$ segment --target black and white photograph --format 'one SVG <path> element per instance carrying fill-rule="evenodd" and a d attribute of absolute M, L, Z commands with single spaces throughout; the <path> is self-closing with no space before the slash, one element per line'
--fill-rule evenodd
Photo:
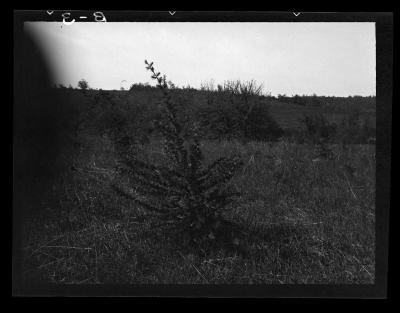
<path fill-rule="evenodd" d="M 258 296 L 270 297 L 261 289 L 288 286 L 346 286 L 371 289 L 379 280 L 381 288 L 374 289 L 380 297 L 385 295 L 389 201 L 377 201 L 378 181 L 385 185 L 381 197 L 389 196 L 391 116 L 377 117 L 380 112 L 391 112 L 391 37 L 378 41 L 379 20 L 391 28 L 392 13 L 354 14 L 354 21 L 341 12 L 330 19 L 328 12 L 319 21 L 317 13 L 297 12 L 266 13 L 264 20 L 230 12 L 231 20 L 224 20 L 224 11 L 208 19 L 207 12 L 190 14 L 178 11 L 155 12 L 150 18 L 141 18 L 139 12 L 75 11 L 48 10 L 44 11 L 14 11 L 13 231 L 13 284 L 18 295 L 68 294 L 64 288 L 81 288 L 80 295 L 99 286 L 108 286 L 114 294 L 113 286 L 177 288 L 176 296 L 189 285 L 193 289 L 209 286 L 208 296 L 213 296 L 213 286 L 238 286 L 258 289 Z M 383 138 L 384 159 L 379 169 L 379 136 Z M 388 71 L 379 83 L 380 67 Z M 380 50 L 382 41 L 388 48 Z"/>

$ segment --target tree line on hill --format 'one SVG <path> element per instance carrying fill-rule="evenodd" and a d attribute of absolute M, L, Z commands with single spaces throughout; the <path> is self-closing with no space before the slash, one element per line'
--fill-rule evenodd
<path fill-rule="evenodd" d="M 177 88 L 171 81 L 166 81 L 176 104 L 179 108 L 179 117 L 183 125 L 198 125 L 201 137 L 205 139 L 220 140 L 226 140 L 239 139 L 245 141 L 276 141 L 283 137 L 289 137 L 293 140 L 303 142 L 318 142 L 322 137 L 326 142 L 369 143 L 375 136 L 375 124 L 373 118 L 363 116 L 362 111 L 368 110 L 375 107 L 375 97 L 365 97 L 357 96 L 351 97 L 301 96 L 297 95 L 290 97 L 283 95 L 276 97 L 262 94 L 262 86 L 253 81 L 243 82 L 239 81 L 228 81 L 214 89 L 213 84 L 202 84 L 201 89 L 195 89 L 189 86 Z M 161 95 L 157 87 L 146 84 L 138 83 L 132 84 L 126 94 L 120 94 L 116 91 L 109 91 L 101 90 L 91 95 L 91 105 L 86 114 L 85 124 L 93 126 L 100 132 L 110 134 L 118 141 L 128 143 L 137 140 L 142 142 L 157 134 L 154 128 L 154 124 L 160 117 L 159 109 L 154 97 L 159 100 Z M 306 114 L 300 118 L 303 130 L 282 129 L 270 113 L 269 104 L 271 100 L 304 106 L 328 106 L 330 112 L 336 108 L 340 110 L 346 109 L 348 113 L 339 123 L 331 121 L 328 114 Z M 81 80 L 77 85 L 83 91 L 90 89 L 87 81 Z"/>

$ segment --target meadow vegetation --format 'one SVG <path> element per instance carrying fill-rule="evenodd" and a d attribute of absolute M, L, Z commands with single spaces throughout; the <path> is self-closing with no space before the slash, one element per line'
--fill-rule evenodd
<path fill-rule="evenodd" d="M 19 205 L 23 217 L 21 225 L 22 277 L 25 284 L 46 282 L 76 284 L 117 283 L 142 284 L 222 284 L 226 283 L 251 284 L 330 284 L 375 283 L 375 97 L 336 98 L 311 96 L 275 97 L 262 95 L 262 88 L 254 82 L 227 82 L 216 87 L 204 85 L 201 90 L 178 88 L 164 78 L 153 73 L 168 90 L 169 99 L 176 115 L 171 121 L 181 126 L 179 133 L 181 144 L 172 145 L 171 131 L 163 132 L 162 124 L 170 110 L 165 111 L 165 93 L 163 88 L 137 84 L 124 91 L 58 88 L 53 92 L 61 94 L 68 113 L 65 117 L 74 121 L 68 134 L 70 139 L 57 154 L 54 175 L 32 176 Z M 176 200 L 159 191 L 175 186 L 166 184 L 155 187 L 156 179 L 173 179 L 172 171 L 184 176 L 198 171 L 201 158 L 202 170 L 227 160 L 217 177 L 225 177 L 222 185 L 215 190 L 233 190 L 236 196 L 229 199 L 221 212 L 218 200 L 212 204 L 219 210 L 217 216 L 200 213 L 174 225 L 186 234 L 198 224 L 200 229 L 184 243 L 182 232 L 178 235 L 153 215 L 143 203 L 170 204 L 186 198 L 185 209 L 212 203 L 201 198 L 202 193 L 192 193 L 196 199 L 179 194 Z M 169 158 L 178 148 L 193 156 L 189 165 L 182 169 L 182 151 L 175 163 Z M 121 165 L 131 161 L 133 172 L 151 168 L 148 175 L 122 174 Z M 146 184 L 158 191 L 158 197 L 142 191 L 139 202 L 130 196 L 135 189 L 144 191 Z M 235 163 L 226 178 L 222 173 L 228 168 L 229 160 Z M 169 165 L 166 175 L 154 176 Z M 222 224 L 230 226 L 218 230 L 213 226 Z"/>

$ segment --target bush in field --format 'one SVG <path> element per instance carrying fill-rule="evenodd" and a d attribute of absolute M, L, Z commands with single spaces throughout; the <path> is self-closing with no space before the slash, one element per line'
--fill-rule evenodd
<path fill-rule="evenodd" d="M 267 106 L 263 103 L 259 103 L 254 106 L 245 121 L 244 130 L 244 137 L 247 139 L 259 141 L 267 140 L 270 141 L 275 141 L 283 135 L 283 131 L 279 124 L 274 120 L 270 114 Z"/>
<path fill-rule="evenodd" d="M 210 244 L 228 236 L 229 242 L 238 242 L 233 232 L 231 237 L 226 229 L 233 225 L 224 219 L 222 213 L 234 199 L 235 193 L 228 188 L 227 183 L 234 175 L 242 164 L 240 157 L 221 158 L 209 165 L 205 165 L 195 125 L 189 137 L 183 137 L 183 126 L 177 117 L 177 108 L 172 100 L 165 77 L 161 77 L 155 70 L 152 63 L 145 61 L 146 67 L 152 74 L 152 79 L 156 80 L 158 88 L 162 91 L 164 99 L 161 109 L 163 115 L 157 126 L 164 137 L 164 148 L 169 161 L 168 166 L 162 166 L 143 162 L 134 157 L 126 158 L 120 168 L 121 172 L 128 173 L 132 179 L 134 192 L 128 192 L 114 184 L 114 189 L 122 195 L 131 199 L 137 204 L 145 209 L 160 221 L 162 225 L 168 225 L 190 243 L 206 243 Z"/>
<path fill-rule="evenodd" d="M 203 88 L 208 92 L 207 97 L 207 106 L 200 112 L 199 116 L 202 127 L 209 137 L 216 139 L 225 139 L 240 138 L 246 140 L 272 140 L 281 136 L 283 131 L 270 115 L 266 103 L 262 101 L 262 85 L 258 85 L 254 80 L 246 82 L 234 81 L 227 81 L 223 85 L 219 85 L 217 90 Z"/>
<path fill-rule="evenodd" d="M 78 88 L 82 89 L 80 90 L 85 90 L 89 89 L 89 85 L 87 81 L 85 79 L 81 79 L 78 83 Z"/>

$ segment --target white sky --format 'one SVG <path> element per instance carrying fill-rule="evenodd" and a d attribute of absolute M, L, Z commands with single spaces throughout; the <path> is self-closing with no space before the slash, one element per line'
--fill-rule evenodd
<path fill-rule="evenodd" d="M 144 60 L 154 61 L 155 68 L 178 86 L 187 85 L 198 88 L 202 82 L 214 80 L 215 84 L 232 79 L 249 80 L 253 79 L 264 85 L 264 92 L 269 92 L 273 95 L 282 94 L 309 94 L 342 96 L 355 95 L 375 95 L 376 75 L 375 23 L 190 23 L 148 23 L 140 22 L 118 23 L 75 23 L 69 26 L 58 22 L 27 22 L 24 27 L 34 33 L 52 67 L 56 83 L 76 86 L 78 81 L 84 77 L 92 88 L 118 89 L 122 86 L 126 87 L 135 82 L 151 82 L 150 75 L 145 69 Z"/>

